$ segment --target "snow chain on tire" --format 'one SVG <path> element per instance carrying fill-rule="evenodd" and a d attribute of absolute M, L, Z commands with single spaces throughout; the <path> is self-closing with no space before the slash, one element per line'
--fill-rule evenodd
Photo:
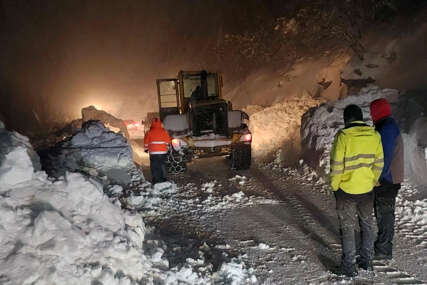
<path fill-rule="evenodd" d="M 169 174 L 173 174 L 175 175 L 180 174 L 185 172 L 187 168 L 186 163 L 184 156 L 175 151 L 171 150 L 168 154 L 166 164 L 167 170 Z"/>

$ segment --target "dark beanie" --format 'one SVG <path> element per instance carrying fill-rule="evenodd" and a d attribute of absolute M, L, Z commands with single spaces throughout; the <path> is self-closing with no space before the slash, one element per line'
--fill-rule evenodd
<path fill-rule="evenodd" d="M 361 109 L 359 106 L 352 104 L 350 105 L 348 105 L 344 110 L 344 120 L 345 124 L 348 124 L 354 121 L 363 121 L 363 114 Z"/>

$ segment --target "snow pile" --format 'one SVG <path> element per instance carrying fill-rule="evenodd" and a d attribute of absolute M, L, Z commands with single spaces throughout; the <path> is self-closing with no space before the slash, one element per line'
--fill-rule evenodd
<path fill-rule="evenodd" d="M 67 173 L 64 179 L 52 183 L 43 172 L 37 172 L 32 179 L 2 193 L 0 208 L 0 218 L 2 226 L 0 230 L 0 274 L 5 284 L 93 284 L 93 282 L 105 284 L 137 284 L 134 280 L 141 280 L 148 277 L 147 273 L 150 263 L 143 254 L 143 244 L 145 230 L 141 215 L 134 215 L 121 211 L 120 207 L 113 205 L 103 193 L 102 185 L 77 173 Z"/>
<path fill-rule="evenodd" d="M 32 179 L 34 172 L 40 170 L 41 167 L 38 155 L 34 151 L 29 141 L 29 139 L 16 132 L 9 132 L 4 127 L 4 125 L 0 120 L 0 191 L 7 189 L 18 184 Z"/>
<path fill-rule="evenodd" d="M 33 172 L 36 168 L 30 163 L 32 152 L 27 138 L 1 130 L 2 167 L 6 161 L 8 172 L 0 171 L 0 181 L 4 182 L 12 173 L 15 178 L 23 169 L 32 175 L 13 184 L 1 184 L 0 198 L 0 268 L 1 284 L 124 284 L 128 285 L 137 284 L 239 284 L 257 282 L 251 271 L 246 268 L 239 258 L 222 263 L 217 271 L 213 273 L 213 266 L 203 256 L 197 261 L 189 259 L 184 263 L 169 269 L 169 262 L 163 255 L 167 249 L 162 242 L 155 240 L 145 240 L 147 231 L 141 215 L 122 210 L 117 199 L 126 189 L 119 185 L 111 185 L 105 189 L 113 198 L 107 197 L 100 183 L 79 173 L 66 172 L 65 176 L 55 180 L 50 178 L 43 172 Z M 168 194 L 172 196 L 175 188 L 169 183 L 162 183 L 149 190 L 156 195 Z M 146 181 L 132 175 L 132 182 L 145 189 L 149 188 Z M 13 160 L 3 160 L 14 153 L 19 154 Z"/>
<path fill-rule="evenodd" d="M 389 89 L 381 89 L 375 86 L 372 86 L 362 89 L 358 95 L 350 96 L 334 102 L 329 102 L 311 110 L 303 115 L 301 131 L 303 150 L 303 157 L 308 164 L 322 174 L 329 173 L 329 154 L 333 143 L 334 137 L 338 130 L 344 127 L 343 114 L 344 108 L 348 105 L 355 104 L 362 108 L 364 120 L 368 123 L 372 124 L 369 111 L 369 106 L 372 101 L 379 98 L 387 98 L 393 108 L 398 101 L 399 93 L 397 90 Z"/>
<path fill-rule="evenodd" d="M 82 119 L 83 123 L 96 120 L 101 122 L 110 129 L 115 132 L 120 132 L 127 138 L 129 138 L 129 135 L 128 130 L 125 124 L 122 120 L 117 118 L 110 114 L 102 110 L 98 110 L 93 106 L 87 106 L 89 107 L 82 108 L 81 112 L 82 114 Z"/>
<path fill-rule="evenodd" d="M 214 272 L 210 277 L 207 273 L 212 271 L 212 264 L 207 264 L 203 256 L 196 260 L 188 257 L 186 261 L 187 264 L 179 269 L 176 267 L 172 268 L 165 281 L 165 284 L 193 284 L 197 285 L 214 284 L 228 284 L 232 285 L 247 284 L 254 284 L 257 282 L 257 278 L 253 273 L 253 269 L 247 270 L 240 257 L 238 258 L 233 258 L 230 262 L 226 262 L 222 264 L 218 271 Z"/>
<path fill-rule="evenodd" d="M 247 284 L 252 284 L 257 282 L 256 276 L 252 274 L 251 270 L 247 271 L 244 266 L 245 265 L 237 260 L 239 259 L 233 259 L 231 262 L 222 264 L 220 269 L 214 276 L 214 280 L 215 284 L 228 284 L 232 285 Z"/>
<path fill-rule="evenodd" d="M 314 98 L 305 93 L 300 97 L 295 97 L 269 107 L 254 113 L 250 117 L 249 128 L 253 135 L 252 148 L 252 153 L 256 159 L 267 159 L 278 149 L 283 149 L 283 155 L 287 159 L 283 160 L 291 164 L 295 163 L 299 153 L 300 132 L 301 118 L 304 113 L 311 107 L 319 105 L 322 101 Z"/>
<path fill-rule="evenodd" d="M 49 165 L 48 169 L 52 172 L 51 174 L 57 177 L 62 176 L 67 171 L 79 171 L 87 173 L 93 176 L 104 177 L 113 182 L 124 185 L 130 182 L 129 172 L 137 167 L 134 165 L 132 150 L 126 139 L 120 134 L 112 132 L 99 121 L 89 121 L 84 123 L 82 129 L 74 135 L 70 139 L 60 143 L 49 155 L 49 158 L 45 165 Z"/>

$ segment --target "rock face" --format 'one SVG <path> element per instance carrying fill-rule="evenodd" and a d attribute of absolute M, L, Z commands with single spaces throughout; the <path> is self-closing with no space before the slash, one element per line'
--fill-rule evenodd
<path fill-rule="evenodd" d="M 39 171 L 41 167 L 39 158 L 37 154 L 33 149 L 28 138 L 23 136 L 16 132 L 10 132 L 5 129 L 4 125 L 0 120 L 0 191 L 3 190 L 8 189 L 18 184 L 32 179 L 34 172 Z"/>
<path fill-rule="evenodd" d="M 93 176 L 104 177 L 115 183 L 122 184 L 126 184 L 130 183 L 130 178 L 129 173 L 136 169 L 132 156 L 132 150 L 126 139 L 120 134 L 112 132 L 99 121 L 88 121 L 83 124 L 82 129 L 71 137 L 70 139 L 60 143 L 50 150 L 47 156 L 46 163 L 47 170 L 50 174 L 58 177 L 64 175 L 66 171 L 78 171 L 87 173 Z"/>
<path fill-rule="evenodd" d="M 123 133 L 123 135 L 127 138 L 129 138 L 129 134 L 126 126 L 122 120 L 117 118 L 110 114 L 102 110 L 98 110 L 93 106 L 88 106 L 90 107 L 83 108 L 82 111 L 82 117 L 83 123 L 88 121 L 95 120 L 102 122 L 103 124 L 109 128 L 114 131 L 117 130 Z"/>

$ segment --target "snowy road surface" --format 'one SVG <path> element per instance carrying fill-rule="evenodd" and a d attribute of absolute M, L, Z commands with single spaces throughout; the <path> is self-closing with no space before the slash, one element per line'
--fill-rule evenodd
<path fill-rule="evenodd" d="M 390 261 L 379 260 L 374 263 L 374 272 L 360 271 L 359 277 L 352 279 L 342 279 L 330 272 L 340 261 L 340 243 L 335 208 L 335 201 L 324 182 L 305 166 L 298 170 L 284 169 L 274 164 L 239 172 L 230 170 L 225 159 L 222 156 L 194 161 L 190 164 L 188 172 L 180 177 L 170 177 L 177 183 L 177 193 L 163 196 L 157 207 L 153 204 L 147 207 L 153 211 L 146 211 L 145 221 L 159 228 L 160 235 L 174 245 L 190 240 L 198 244 L 206 243 L 229 256 L 239 257 L 249 268 L 253 268 L 258 284 L 427 284 L 427 222 L 426 218 L 427 200 L 415 188 L 405 184 L 400 193 L 397 205 L 397 231 L 395 239 L 394 259 Z M 178 256 L 183 254 L 183 250 L 174 257 L 178 261 Z M 173 253 L 168 258 L 173 259 Z"/>

